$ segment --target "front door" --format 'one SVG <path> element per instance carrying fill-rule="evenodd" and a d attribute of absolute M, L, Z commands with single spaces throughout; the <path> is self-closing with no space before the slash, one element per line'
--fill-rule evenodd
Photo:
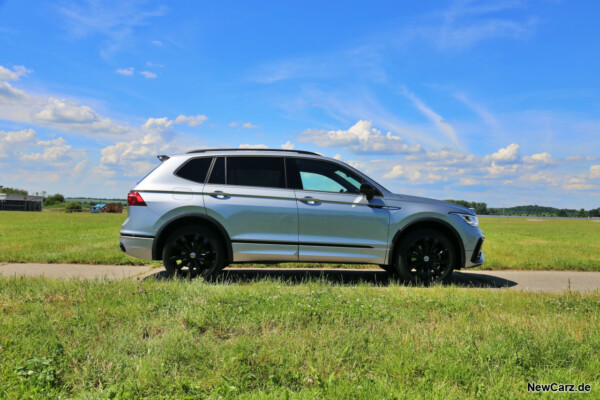
<path fill-rule="evenodd" d="M 288 163 L 288 174 L 296 174 L 297 184 L 296 195 L 299 218 L 299 262 L 348 262 L 384 264 L 388 245 L 389 212 L 382 196 L 375 196 L 369 202 L 360 191 L 360 186 L 363 181 L 361 177 L 341 165 L 329 161 L 304 158 L 289 158 Z"/>

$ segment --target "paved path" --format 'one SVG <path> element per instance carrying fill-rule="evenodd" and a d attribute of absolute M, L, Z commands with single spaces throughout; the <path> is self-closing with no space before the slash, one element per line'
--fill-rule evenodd
<path fill-rule="evenodd" d="M 502 288 L 538 292 L 561 292 L 569 290 L 583 293 L 600 289 L 600 272 L 558 271 L 508 271 L 468 270 L 454 273 L 450 280 L 451 284 L 469 288 L 484 288 L 497 289 Z M 147 266 L 123 266 L 68 264 L 0 264 L 0 276 L 43 276 L 51 278 L 110 279 L 121 279 L 128 278 L 141 279 L 164 278 L 164 269 Z M 291 282 L 299 282 L 307 278 L 322 278 L 336 283 L 353 284 L 363 282 L 384 285 L 390 281 L 390 275 L 380 269 L 322 269 L 312 268 L 308 269 L 298 268 L 227 268 L 218 279 L 240 282 L 263 279 L 268 277 L 280 279 Z"/>

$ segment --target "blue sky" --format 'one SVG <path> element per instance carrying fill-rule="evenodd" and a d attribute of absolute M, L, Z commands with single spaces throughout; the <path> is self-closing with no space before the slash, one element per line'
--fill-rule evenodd
<path fill-rule="evenodd" d="M 311 150 L 349 162 L 396 192 L 438 198 L 466 199 L 500 207 L 524 204 L 594 208 L 600 206 L 600 26 L 596 21 L 600 8 L 597 2 L 526 1 L 354 2 L 320 2 L 81 1 L 29 2 L 0 0 L 0 184 L 36 192 L 61 193 L 71 196 L 124 197 L 137 180 L 157 163 L 156 154 L 172 154 L 195 148 L 252 146 Z"/>

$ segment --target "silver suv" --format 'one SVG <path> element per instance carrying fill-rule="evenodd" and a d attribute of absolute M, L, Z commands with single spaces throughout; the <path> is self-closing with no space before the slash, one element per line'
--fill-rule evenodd
<path fill-rule="evenodd" d="M 485 261 L 481 248 L 484 238 L 475 213 L 471 210 L 448 202 L 392 193 L 363 173 L 340 161 L 309 152 L 293 150 L 213 149 L 193 151 L 171 157 L 158 156 L 162 163 L 141 181 L 128 195 L 128 216 L 121 228 L 120 249 L 133 257 L 163 261 L 168 274 L 174 274 L 183 269 L 200 273 L 207 279 L 231 263 L 300 262 L 376 264 L 408 281 L 429 282 L 443 280 L 456 268 L 479 266 Z"/>

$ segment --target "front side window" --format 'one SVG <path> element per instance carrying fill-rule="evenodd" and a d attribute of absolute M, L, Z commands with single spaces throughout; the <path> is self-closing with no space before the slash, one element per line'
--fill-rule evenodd
<path fill-rule="evenodd" d="M 176 171 L 176 175 L 184 179 L 199 183 L 204 183 L 209 168 L 211 163 L 212 159 L 211 157 L 206 157 L 202 158 L 198 158 L 192 159 L 187 162 L 180 168 Z"/>
<path fill-rule="evenodd" d="M 356 194 L 360 193 L 360 187 L 363 179 L 351 171 L 337 164 L 325 161 L 309 159 L 297 159 L 297 166 L 303 190 L 319 191 Z"/>
<path fill-rule="evenodd" d="M 240 157 L 235 156 L 231 157 L 227 157 L 227 185 L 236 185 L 260 187 L 282 188 L 286 188 L 284 161 L 283 157 Z"/>

